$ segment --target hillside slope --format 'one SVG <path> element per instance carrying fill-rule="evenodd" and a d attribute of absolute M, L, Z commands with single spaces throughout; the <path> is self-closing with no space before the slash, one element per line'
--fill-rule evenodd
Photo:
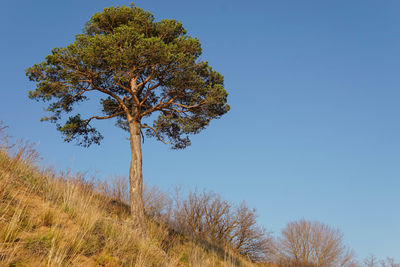
<path fill-rule="evenodd" d="M 232 252 L 205 242 L 194 239 L 172 230 L 168 227 L 151 219 L 147 220 L 147 238 L 141 238 L 130 224 L 128 211 L 125 205 L 95 190 L 94 184 L 70 175 L 57 175 L 51 170 L 41 170 L 32 163 L 37 159 L 37 153 L 28 146 L 22 146 L 13 153 L 3 148 L 0 152 L 0 266 L 254 266 L 256 265 Z"/>

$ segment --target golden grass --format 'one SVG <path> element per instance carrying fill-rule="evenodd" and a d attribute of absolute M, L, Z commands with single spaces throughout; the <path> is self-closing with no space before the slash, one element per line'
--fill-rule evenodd
<path fill-rule="evenodd" d="M 39 170 L 34 163 L 37 155 L 30 146 L 22 146 L 13 153 L 3 147 L 0 151 L 0 266 L 152 266 L 257 266 L 227 250 L 222 251 L 175 232 L 162 223 L 147 219 L 147 235 L 144 239 L 137 233 L 130 223 L 128 212 L 124 205 L 99 192 L 92 183 L 87 182 L 79 175 L 57 175 L 51 170 Z"/>

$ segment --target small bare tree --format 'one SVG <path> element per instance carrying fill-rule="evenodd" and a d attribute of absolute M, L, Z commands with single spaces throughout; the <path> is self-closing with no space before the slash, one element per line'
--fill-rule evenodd
<path fill-rule="evenodd" d="M 156 186 L 149 186 L 145 184 L 144 187 L 144 191 L 143 195 L 145 211 L 147 215 L 151 218 L 155 219 L 160 222 L 170 223 L 171 216 L 172 210 L 172 199 L 167 192 L 163 191 Z"/>
<path fill-rule="evenodd" d="M 205 192 L 201 193 L 195 192 L 190 192 L 185 200 L 177 195 L 174 213 L 174 217 L 176 224 L 181 230 L 194 235 L 194 237 L 204 239 L 221 246 L 227 246 L 233 249 L 254 261 L 262 261 L 269 255 L 272 242 L 270 235 L 263 229 L 257 225 L 255 210 L 249 209 L 244 202 L 236 207 L 222 198 L 218 194 L 211 192 Z"/>
<path fill-rule="evenodd" d="M 115 175 L 103 181 L 98 181 L 97 188 L 98 191 L 109 197 L 115 201 L 123 203 L 129 203 L 129 183 L 126 177 Z"/>
<path fill-rule="evenodd" d="M 338 266 L 348 266 L 353 258 L 353 253 L 343 245 L 343 236 L 339 230 L 330 227 L 325 224 L 318 222 L 314 222 L 303 220 L 291 222 L 282 230 L 282 237 L 278 240 L 275 254 L 277 258 L 277 263 L 282 266 L 319 266 L 323 267 Z"/>
<path fill-rule="evenodd" d="M 366 258 L 365 258 L 363 262 L 365 267 L 378 267 L 378 259 L 374 256 L 376 255 L 371 254 Z"/>
<path fill-rule="evenodd" d="M 400 263 L 396 263 L 394 259 L 389 257 L 386 258 L 386 260 L 378 260 L 378 259 L 375 255 L 371 254 L 363 260 L 363 265 L 361 266 L 370 267 L 400 267 Z"/>
<path fill-rule="evenodd" d="M 159 222 L 169 223 L 170 221 L 172 206 L 172 200 L 168 193 L 164 192 L 155 186 L 149 186 L 144 183 L 143 190 L 143 201 L 144 205 L 145 213 L 149 218 L 155 219 Z M 97 191 L 109 197 L 112 201 L 112 203 L 116 203 L 119 205 L 128 205 L 129 201 L 129 181 L 127 177 L 123 176 L 116 175 L 105 180 L 97 182 Z"/>
<path fill-rule="evenodd" d="M 381 267 L 400 267 L 400 263 L 396 263 L 394 259 L 389 257 L 387 257 L 385 262 L 385 260 L 380 261 Z"/>

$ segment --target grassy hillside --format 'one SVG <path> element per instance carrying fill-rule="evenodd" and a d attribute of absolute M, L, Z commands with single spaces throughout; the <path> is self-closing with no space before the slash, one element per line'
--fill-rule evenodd
<path fill-rule="evenodd" d="M 254 264 L 230 250 L 219 247 L 203 240 L 198 240 L 171 229 L 162 222 L 147 218 L 147 238 L 140 237 L 130 223 L 128 210 L 125 204 L 99 192 L 94 184 L 72 175 L 57 175 L 53 170 L 41 170 L 33 164 L 38 155 L 28 146 L 22 146 L 17 149 L 9 150 L 5 144 L 0 152 L 0 266 L 256 266 Z"/>

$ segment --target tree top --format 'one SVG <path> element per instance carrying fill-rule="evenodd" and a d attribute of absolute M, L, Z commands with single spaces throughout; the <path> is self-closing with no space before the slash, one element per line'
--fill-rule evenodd
<path fill-rule="evenodd" d="M 222 75 L 212 69 L 207 62 L 200 59 L 202 51 L 199 40 L 188 35 L 181 22 L 171 19 L 156 21 L 151 13 L 133 5 L 110 7 L 96 14 L 86 23 L 83 33 L 76 35 L 74 42 L 66 47 L 54 48 L 44 61 L 27 69 L 26 73 L 30 80 L 36 82 L 36 89 L 28 93 L 30 98 L 48 103 L 47 111 L 52 114 L 42 119 L 55 123 L 67 142 L 74 140 L 80 145 L 88 146 L 94 143 L 98 145 L 103 136 L 90 124 L 95 120 L 115 118 L 117 126 L 128 131 L 133 124 L 139 125 L 141 129 L 146 129 L 146 134 L 164 142 L 167 138 L 173 148 L 183 148 L 190 144 L 188 134 L 196 134 L 206 127 L 212 119 L 219 118 L 228 111 L 227 96 Z M 100 102 L 102 108 L 90 117 L 82 118 L 80 114 L 73 114 L 76 104 L 82 104 L 92 96 L 101 95 Z M 67 120 L 62 119 L 64 114 L 70 114 Z"/>

